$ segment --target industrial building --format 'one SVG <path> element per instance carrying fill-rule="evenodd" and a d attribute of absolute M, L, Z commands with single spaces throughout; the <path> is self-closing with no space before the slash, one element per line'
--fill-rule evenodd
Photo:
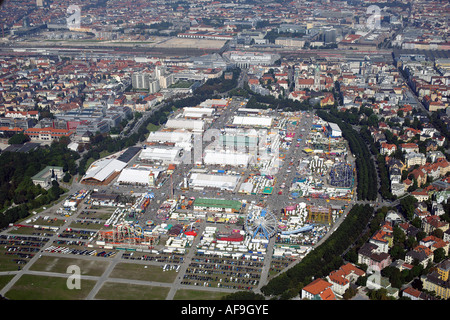
<path fill-rule="evenodd" d="M 193 68 L 197 68 L 216 69 L 214 68 L 226 69 L 228 65 L 227 64 L 225 60 L 217 53 L 212 53 L 214 54 L 206 54 L 201 56 L 195 57 L 192 58 L 192 64 Z"/>
<path fill-rule="evenodd" d="M 230 51 L 223 54 L 223 57 L 231 63 L 239 67 L 244 68 L 255 65 L 263 65 L 267 66 L 272 65 L 278 60 L 280 59 L 280 55 L 267 53 L 251 52 Z"/>

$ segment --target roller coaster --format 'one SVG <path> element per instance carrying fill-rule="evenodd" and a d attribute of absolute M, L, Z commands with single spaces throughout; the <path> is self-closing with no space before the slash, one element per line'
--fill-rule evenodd
<path fill-rule="evenodd" d="M 138 224 L 121 223 L 111 229 L 112 230 L 100 230 L 98 234 L 98 240 L 110 244 L 130 245 L 147 246 L 152 247 L 156 243 L 157 235 L 152 234 L 148 231 L 144 229 Z"/>
<path fill-rule="evenodd" d="M 294 230 L 284 231 L 281 232 L 282 235 L 289 235 L 306 232 L 313 230 L 314 226 L 314 224 L 310 224 L 305 226 L 304 226 Z"/>

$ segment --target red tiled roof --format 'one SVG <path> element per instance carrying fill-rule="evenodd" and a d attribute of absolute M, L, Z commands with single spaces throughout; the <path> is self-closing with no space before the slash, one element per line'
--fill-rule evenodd
<path fill-rule="evenodd" d="M 348 263 L 344 265 L 339 269 L 342 269 L 346 275 L 353 273 L 359 276 L 363 276 L 365 273 L 364 271 L 358 268 L 354 265 L 352 263 Z"/>
<path fill-rule="evenodd" d="M 328 282 L 320 278 L 316 279 L 302 289 L 314 295 L 317 295 L 324 291 L 332 285 Z"/>
<path fill-rule="evenodd" d="M 336 298 L 331 288 L 327 288 L 326 290 L 319 294 L 322 300 L 336 300 Z"/>

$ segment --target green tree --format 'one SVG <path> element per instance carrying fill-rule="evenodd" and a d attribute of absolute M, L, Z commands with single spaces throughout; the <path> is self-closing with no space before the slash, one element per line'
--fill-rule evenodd
<path fill-rule="evenodd" d="M 443 248 L 438 248 L 433 252 L 434 256 L 434 260 L 432 260 L 436 263 L 438 263 L 444 260 L 446 256 L 445 251 Z"/>
<path fill-rule="evenodd" d="M 26 142 L 30 141 L 30 140 L 29 136 L 23 133 L 16 133 L 18 134 L 14 134 L 8 141 L 8 144 L 23 144 Z"/>
<path fill-rule="evenodd" d="M 71 176 L 68 172 L 64 175 L 63 179 L 63 183 L 64 182 L 68 183 L 70 181 L 71 177 Z"/>

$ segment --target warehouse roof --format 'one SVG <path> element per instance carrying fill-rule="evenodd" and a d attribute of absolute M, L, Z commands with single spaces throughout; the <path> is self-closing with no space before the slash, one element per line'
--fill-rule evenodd
<path fill-rule="evenodd" d="M 128 163 L 141 149 L 140 147 L 130 147 L 122 153 L 117 159 L 118 160 Z"/>

